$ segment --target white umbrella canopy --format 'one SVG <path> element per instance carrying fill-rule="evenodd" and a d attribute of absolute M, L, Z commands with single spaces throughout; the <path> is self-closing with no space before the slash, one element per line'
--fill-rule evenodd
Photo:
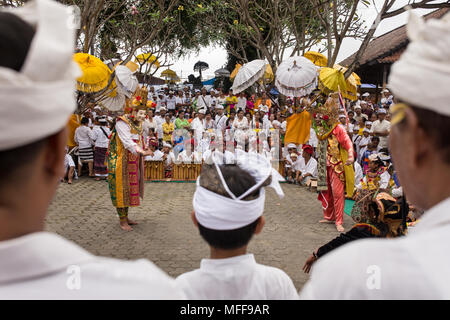
<path fill-rule="evenodd" d="M 257 59 L 243 65 L 239 70 L 234 80 L 232 88 L 233 93 L 238 93 L 246 89 L 252 85 L 264 76 L 266 70 L 267 62 L 264 60 Z"/>
<path fill-rule="evenodd" d="M 126 66 L 118 65 L 115 70 L 117 86 L 121 88 L 123 92 L 124 90 L 126 97 L 131 97 L 132 93 L 134 93 L 138 85 L 138 81 L 136 77 L 132 71 Z"/>
<path fill-rule="evenodd" d="M 295 56 L 287 59 L 280 64 L 277 70 L 275 84 L 279 92 L 286 96 L 301 97 L 309 94 L 317 87 L 318 71 L 318 67 L 314 65 L 311 61 L 304 57 L 299 56 Z"/>
<path fill-rule="evenodd" d="M 117 85 L 116 91 L 116 95 L 114 96 L 107 96 L 103 99 L 99 101 L 98 102 L 99 105 L 104 107 L 111 111 L 117 111 L 122 110 L 125 105 L 126 99 L 125 91 L 123 91 L 123 88 L 119 85 Z"/>
<path fill-rule="evenodd" d="M 214 72 L 216 77 L 230 77 L 230 71 L 224 68 L 220 68 L 222 69 L 219 69 Z"/>

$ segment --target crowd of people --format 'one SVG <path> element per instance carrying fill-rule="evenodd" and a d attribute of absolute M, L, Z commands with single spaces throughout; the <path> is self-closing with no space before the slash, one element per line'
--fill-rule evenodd
<path fill-rule="evenodd" d="M 67 150 L 68 131 L 67 122 L 76 107 L 74 87 L 81 72 L 70 63 L 74 49 L 74 31 L 66 26 L 69 15 L 67 7 L 51 0 L 32 0 L 22 8 L 0 13 L 0 45 L 6 50 L 0 50 L 0 168 L 0 299 L 242 299 L 298 299 L 299 295 L 289 276 L 280 269 L 259 264 L 247 249 L 253 235 L 261 233 L 266 223 L 264 216 L 265 188 L 272 187 L 280 198 L 285 195 L 279 183 L 283 178 L 273 167 L 273 159 L 257 148 L 253 150 L 245 112 L 250 111 L 252 121 L 262 124 L 260 144 L 276 148 L 272 129 L 279 113 L 292 107 L 261 104 L 251 110 L 237 109 L 238 100 L 231 94 L 227 97 L 235 104 L 209 106 L 204 94 L 196 115 L 185 118 L 182 108 L 172 105 L 161 106 L 154 112 L 165 115 L 161 135 L 150 128 L 143 139 L 141 123 L 155 121 L 145 103 L 136 98 L 129 113 L 112 118 L 94 106 L 91 115 L 86 114 L 74 136 L 81 165 L 88 163 L 89 175 L 101 178 L 106 173 L 103 159 L 107 162 L 109 187 L 113 206 L 117 208 L 122 227 L 133 223 L 128 217 L 128 207 L 138 206 L 142 195 L 142 157 L 155 157 L 162 142 L 163 154 L 169 154 L 172 147 L 186 148 L 178 154 L 195 152 L 213 118 L 236 132 L 229 138 L 222 138 L 236 149 L 228 163 L 227 150 L 211 153 L 198 179 L 193 197 L 192 221 L 210 248 L 210 257 L 202 260 L 199 268 L 173 279 L 148 260 L 130 261 L 94 256 L 76 244 L 58 235 L 44 232 L 46 211 L 57 190 L 66 162 L 73 173 L 75 165 L 68 156 L 72 150 Z M 357 199 L 358 209 L 355 216 L 360 222 L 351 230 L 317 249 L 304 265 L 305 272 L 312 270 L 311 277 L 300 293 L 301 299 L 450 299 L 449 227 L 450 187 L 450 146 L 447 134 L 450 130 L 449 83 L 450 13 L 440 20 L 422 21 L 412 14 L 409 27 L 410 44 L 392 68 L 389 80 L 393 95 L 384 91 L 384 97 L 376 104 L 365 95 L 361 101 L 340 106 L 335 93 L 316 101 L 311 130 L 316 133 L 317 145 L 311 133 L 308 143 L 279 146 L 272 155 L 283 153 L 291 159 L 291 178 L 300 184 L 314 178 L 314 158 L 317 162 L 317 179 L 326 222 L 341 224 L 344 194 Z M 411 233 L 406 234 L 405 220 L 409 202 L 426 212 Z M 194 131 L 192 136 L 174 135 L 175 125 Z M 48 60 L 48 53 L 57 48 L 59 53 Z M 396 170 L 391 166 L 390 151 L 395 161 Z M 106 148 L 108 120 L 111 130 Z M 308 96 L 299 105 L 309 105 Z M 396 169 L 402 184 L 399 191 Z M 388 106 L 392 115 L 391 122 L 386 111 Z M 296 108 L 292 114 L 306 112 Z M 404 196 L 396 200 L 395 191 Z M 207 111 L 215 116 L 207 120 Z"/>

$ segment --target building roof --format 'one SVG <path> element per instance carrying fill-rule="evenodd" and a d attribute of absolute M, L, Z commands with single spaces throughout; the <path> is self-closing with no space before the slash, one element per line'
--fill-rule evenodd
<path fill-rule="evenodd" d="M 403 25 L 370 41 L 364 53 L 361 58 L 360 67 L 366 64 L 385 63 L 391 64 L 396 61 L 404 50 L 409 41 L 407 37 L 406 25 Z M 423 16 L 425 20 L 432 18 L 438 19 L 448 12 L 450 8 L 442 8 Z M 348 66 L 353 60 L 357 52 L 356 52 L 338 64 L 344 66 Z"/>

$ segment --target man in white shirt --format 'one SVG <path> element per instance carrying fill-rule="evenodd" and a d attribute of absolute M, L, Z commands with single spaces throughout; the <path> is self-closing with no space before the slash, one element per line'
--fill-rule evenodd
<path fill-rule="evenodd" d="M 178 92 L 178 96 L 176 96 L 176 100 L 175 101 L 176 105 L 176 109 L 179 110 L 185 106 L 185 97 L 183 95 L 183 91 L 179 90 Z"/>
<path fill-rule="evenodd" d="M 71 65 L 75 41 L 74 30 L 67 25 L 70 11 L 67 7 L 53 1 L 43 0 L 28 1 L 22 8 L 11 10 L 9 14 L 0 14 L 0 31 L 14 24 L 17 28 L 10 28 L 6 37 L 0 32 L 0 47 L 5 48 L 0 53 L 0 74 L 7 70 L 8 77 L 0 85 L 0 106 L 14 105 L 18 108 L 0 108 L 2 123 L 2 133 L 9 132 L 0 136 L 0 166 L 9 170 L 1 170 L 0 177 L 0 299 L 116 299 L 120 297 L 126 299 L 176 299 L 184 296 L 173 280 L 148 260 L 126 261 L 92 255 L 76 244 L 56 234 L 44 232 L 46 211 L 55 194 L 61 177 L 64 173 L 64 160 L 67 135 L 66 123 L 77 106 L 74 96 L 75 80 L 81 73 Z M 51 60 L 46 57 L 56 48 L 58 52 Z M 27 110 L 29 116 L 24 118 L 21 110 Z M 19 45 L 11 46 L 11 36 Z"/>
<path fill-rule="evenodd" d="M 205 109 L 203 109 L 199 111 L 197 115 L 198 115 L 191 123 L 191 127 L 194 131 L 194 136 L 198 142 L 199 141 L 200 141 L 203 135 L 204 129 L 203 122 L 205 115 L 206 112 Z"/>
<path fill-rule="evenodd" d="M 262 190 L 264 182 L 271 176 L 273 184 L 271 184 L 281 198 L 283 193 L 277 181 L 282 178 L 275 170 L 271 171 L 271 162 L 256 154 L 253 159 L 259 159 L 250 165 L 253 175 L 249 173 L 248 160 L 238 161 L 238 166 L 223 166 L 224 160 L 222 154 L 218 153 L 213 156 L 214 165 L 204 167 L 198 181 L 193 201 L 194 210 L 191 215 L 194 223 L 198 228 L 200 234 L 209 246 L 210 255 L 209 259 L 202 259 L 199 269 L 180 275 L 176 280 L 185 293 L 188 299 L 209 299 L 260 300 L 267 299 L 276 300 L 299 299 L 292 281 L 286 273 L 280 269 L 256 263 L 254 254 L 247 253 L 247 246 L 253 235 L 258 235 L 263 229 L 265 222 L 263 214 L 265 197 Z M 255 186 L 254 190 L 248 196 L 248 190 Z"/>
<path fill-rule="evenodd" d="M 100 125 L 95 127 L 92 131 L 92 137 L 95 142 L 94 147 L 95 148 L 94 153 L 94 167 L 93 167 L 97 182 L 102 178 L 106 178 L 107 174 L 107 166 L 105 165 L 105 161 L 107 153 L 109 141 L 109 137 L 111 132 L 107 125 L 107 121 L 106 118 L 102 118 L 98 120 Z"/>
<path fill-rule="evenodd" d="M 379 109 L 378 114 L 378 120 L 374 121 L 371 128 L 370 135 L 373 136 L 378 136 L 380 139 L 379 147 L 384 148 L 388 147 L 388 138 L 390 130 L 390 122 L 386 120 L 385 119 L 387 110 L 382 108 L 383 109 Z"/>
<path fill-rule="evenodd" d="M 318 175 L 317 162 L 312 156 L 314 152 L 312 146 L 308 145 L 303 145 L 302 149 L 303 149 L 302 157 L 300 160 L 300 171 L 297 175 L 297 181 L 302 185 L 308 185 L 311 179 L 317 179 Z"/>
<path fill-rule="evenodd" d="M 165 121 L 165 116 L 166 110 L 163 106 L 159 111 L 156 111 L 156 115 L 154 118 L 154 119 L 156 123 L 156 131 L 159 142 L 161 143 L 161 142 L 163 138 L 163 130 L 162 125 Z"/>
<path fill-rule="evenodd" d="M 216 113 L 217 113 L 215 117 L 216 128 L 219 130 L 224 131 L 226 127 L 226 122 L 228 118 L 227 117 L 224 113 L 224 109 L 223 105 L 219 104 L 216 107 Z"/>
<path fill-rule="evenodd" d="M 201 94 L 198 98 L 197 103 L 197 107 L 199 111 L 204 110 L 205 110 L 205 113 L 211 106 L 211 97 L 208 95 L 207 94 L 206 88 L 202 88 Z"/>
<path fill-rule="evenodd" d="M 93 171 L 93 167 L 94 155 L 92 147 L 94 139 L 93 132 L 88 126 L 89 122 L 88 123 L 89 118 L 82 118 L 81 122 L 81 126 L 76 129 L 74 136 L 74 140 L 77 144 L 79 149 L 78 152 L 79 157 L 78 166 L 78 172 L 81 177 L 81 170 L 84 163 L 88 163 L 89 172 L 89 176 L 92 177 L 94 176 Z"/>
<path fill-rule="evenodd" d="M 237 99 L 238 103 L 237 104 L 237 111 L 241 109 L 245 112 L 247 103 L 247 100 L 245 96 L 245 92 L 242 91 Z"/>
<path fill-rule="evenodd" d="M 167 109 L 170 113 L 170 111 L 175 111 L 176 107 L 176 98 L 173 91 L 169 91 L 169 94 L 166 99 L 166 103 Z"/>
<path fill-rule="evenodd" d="M 406 236 L 393 239 L 372 239 L 356 241 L 327 254 L 318 261 L 313 267 L 310 280 L 305 286 L 301 294 L 303 299 L 383 299 L 387 300 L 450 299 L 450 207 L 450 144 L 448 139 L 450 124 L 450 109 L 448 105 L 450 91 L 446 89 L 450 79 L 450 59 L 442 59 L 442 55 L 430 55 L 429 52 L 441 52 L 443 48 L 450 48 L 450 15 L 448 14 L 439 20 L 430 19 L 425 22 L 411 11 L 408 26 L 410 43 L 398 61 L 392 65 L 388 85 L 400 103 L 391 106 L 392 124 L 389 142 L 393 160 L 406 197 L 416 207 L 425 211 L 418 224 L 408 232 Z"/>

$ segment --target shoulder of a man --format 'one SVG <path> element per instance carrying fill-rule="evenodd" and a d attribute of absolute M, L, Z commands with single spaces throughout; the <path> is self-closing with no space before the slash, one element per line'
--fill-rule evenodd
<path fill-rule="evenodd" d="M 98 290 L 99 298 L 103 295 L 107 296 L 118 295 L 117 298 L 124 299 L 183 299 L 184 296 L 176 284 L 175 280 L 170 277 L 151 262 L 145 259 L 141 259 L 132 261 L 128 261 L 104 257 L 95 257 L 94 259 L 85 263 L 80 265 L 82 280 L 82 286 L 86 287 L 87 292 L 90 286 L 94 290 Z"/>
<path fill-rule="evenodd" d="M 405 291 L 405 280 L 415 272 L 408 268 L 414 263 L 404 243 L 404 238 L 400 239 L 368 239 L 350 243 L 327 254 L 314 264 L 310 280 L 305 285 L 300 295 L 300 299 L 382 299 L 399 298 L 409 295 Z"/>
<path fill-rule="evenodd" d="M 294 285 L 292 280 L 287 273 L 278 268 L 266 265 L 256 263 L 256 272 L 262 273 L 261 274 L 268 292 L 272 292 L 272 296 L 268 297 L 268 299 L 272 299 L 295 300 L 299 298 L 297 291 Z"/>

